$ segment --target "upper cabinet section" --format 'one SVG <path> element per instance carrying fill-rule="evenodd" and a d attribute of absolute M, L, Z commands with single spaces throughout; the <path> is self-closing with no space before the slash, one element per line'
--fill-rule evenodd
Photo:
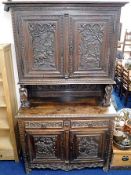
<path fill-rule="evenodd" d="M 20 84 L 30 85 L 41 84 L 41 85 L 64 84 L 113 84 L 114 74 L 114 65 L 117 46 L 117 42 L 119 27 L 120 9 L 124 2 L 105 3 L 86 2 L 50 2 L 7 2 L 4 9 L 7 10 L 11 7 L 12 11 L 13 25 L 18 67 Z"/>

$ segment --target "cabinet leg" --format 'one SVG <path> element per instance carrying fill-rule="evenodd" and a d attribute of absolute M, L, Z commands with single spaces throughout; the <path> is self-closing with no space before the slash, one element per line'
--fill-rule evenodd
<path fill-rule="evenodd" d="M 31 170 L 29 167 L 25 167 L 26 174 L 28 174 L 32 171 Z"/>
<path fill-rule="evenodd" d="M 108 172 L 109 171 L 109 167 L 108 166 L 104 166 L 103 169 L 104 172 Z"/>
<path fill-rule="evenodd" d="M 113 88 L 113 86 L 111 85 L 106 85 L 105 90 L 105 92 L 103 100 L 103 106 L 110 106 L 111 100 L 111 96 Z"/>
<path fill-rule="evenodd" d="M 22 86 L 21 86 L 19 90 L 20 94 L 21 107 L 23 108 L 28 107 L 30 107 L 30 102 L 28 100 L 28 92 L 26 87 Z"/>

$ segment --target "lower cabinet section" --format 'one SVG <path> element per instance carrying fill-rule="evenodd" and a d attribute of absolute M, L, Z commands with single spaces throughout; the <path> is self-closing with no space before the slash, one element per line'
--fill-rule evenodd
<path fill-rule="evenodd" d="M 37 119 L 37 115 L 36 118 L 19 118 L 18 122 L 21 142 L 26 171 L 28 173 L 33 168 L 45 168 L 58 169 L 62 169 L 67 171 L 73 169 L 79 169 L 87 167 L 102 167 L 106 170 L 110 169 L 109 168 L 110 158 L 111 154 L 112 140 L 113 120 L 109 117 L 105 119 L 95 119 L 94 125 L 91 119 L 84 120 L 86 119 L 81 120 L 82 125 L 72 125 L 72 120 L 69 118 L 59 120 L 50 118 L 48 119 Z M 77 123 L 78 119 L 76 117 L 73 122 Z M 98 126 L 96 125 L 98 120 Z M 85 126 L 83 125 L 85 121 Z"/>

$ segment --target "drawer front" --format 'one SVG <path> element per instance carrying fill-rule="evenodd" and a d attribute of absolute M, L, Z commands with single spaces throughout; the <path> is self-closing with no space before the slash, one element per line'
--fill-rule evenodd
<path fill-rule="evenodd" d="M 27 129 L 36 128 L 40 129 L 44 128 L 42 129 L 50 128 L 48 129 L 53 128 L 51 129 L 55 128 L 59 128 L 58 129 L 65 127 L 67 125 L 67 121 L 69 126 L 70 127 L 75 129 L 76 128 L 86 128 L 105 127 L 107 128 L 109 126 L 110 122 L 109 120 L 70 120 L 72 121 L 68 120 L 63 120 L 65 121 L 61 120 L 53 121 L 46 120 L 38 121 L 34 120 L 32 121 L 26 121 L 24 122 L 26 130 Z"/>
<path fill-rule="evenodd" d="M 113 157 L 112 162 L 112 166 L 131 166 L 131 154 L 126 154 L 128 153 L 124 154 L 114 154 Z"/>
<path fill-rule="evenodd" d="M 27 121 L 23 122 L 25 123 L 25 128 L 28 129 L 39 128 L 37 129 L 42 128 L 63 128 L 63 121 L 62 120 L 56 121 L 47 121 L 43 120 L 45 121 Z"/>
<path fill-rule="evenodd" d="M 97 127 L 108 127 L 109 125 L 109 120 L 71 120 L 71 127 L 74 128 L 85 128 L 94 127 L 92 128 Z"/>
<path fill-rule="evenodd" d="M 14 155 L 13 150 L 0 150 L 0 160 L 10 160 L 14 159 Z"/>

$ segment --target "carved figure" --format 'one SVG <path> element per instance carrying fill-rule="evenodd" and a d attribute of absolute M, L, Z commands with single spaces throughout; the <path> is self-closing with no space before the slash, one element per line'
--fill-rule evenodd
<path fill-rule="evenodd" d="M 105 106 L 109 106 L 110 104 L 111 95 L 113 88 L 113 86 L 111 85 L 107 85 L 105 88 L 105 93 L 103 101 L 103 105 Z"/>

